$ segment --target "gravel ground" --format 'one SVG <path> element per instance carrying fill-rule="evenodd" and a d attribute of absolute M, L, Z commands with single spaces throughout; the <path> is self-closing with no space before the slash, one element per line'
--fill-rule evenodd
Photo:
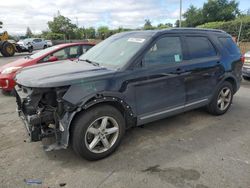
<path fill-rule="evenodd" d="M 129 130 L 126 134 L 120 147 L 114 154 L 107 158 L 96 162 L 90 162 L 83 159 L 74 154 L 71 148 L 64 150 L 48 152 L 44 151 L 40 142 L 28 143 L 25 129 L 15 110 L 16 106 L 14 97 L 0 95 L 0 187 L 8 187 L 12 188 L 23 187 L 31 187 L 24 182 L 24 179 L 38 179 L 42 181 L 42 185 L 31 186 L 34 187 L 67 187 L 114 188 L 157 187 L 180 188 L 250 188 L 250 82 L 244 81 L 240 90 L 234 97 L 234 102 L 230 110 L 224 116 L 211 116 L 201 109 L 185 113 L 169 118 Z M 21 55 L 10 58 L 6 58 L 0 57 L 0 66 L 22 56 Z"/>

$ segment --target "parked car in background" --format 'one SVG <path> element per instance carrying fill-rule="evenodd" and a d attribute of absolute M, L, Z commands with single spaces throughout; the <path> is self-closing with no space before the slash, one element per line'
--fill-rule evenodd
<path fill-rule="evenodd" d="M 27 47 L 30 45 L 31 45 L 32 49 L 33 50 L 37 50 L 44 49 L 48 47 L 47 43 L 44 39 L 38 38 L 26 38 L 28 39 L 21 40 L 17 42 L 20 46 Z"/>
<path fill-rule="evenodd" d="M 244 79 L 249 80 L 250 78 L 250 51 L 248 51 L 244 56 L 245 60 L 242 70 L 242 74 Z"/>
<path fill-rule="evenodd" d="M 14 78 L 16 74 L 16 72 L 24 67 L 25 67 L 38 64 L 42 64 L 48 62 L 52 62 L 60 60 L 65 60 L 67 59 L 74 60 L 84 53 L 96 44 L 92 43 L 86 42 L 79 42 L 77 43 L 70 43 L 57 45 L 40 51 L 34 54 L 17 60 L 0 67 L 0 88 L 2 88 L 2 91 L 6 92 L 10 92 L 14 89 L 15 83 Z"/>
<path fill-rule="evenodd" d="M 47 44 L 47 47 L 49 47 L 53 46 L 53 44 L 51 40 L 45 40 Z"/>
<path fill-rule="evenodd" d="M 70 142 L 76 153 L 89 160 L 95 160 L 103 158 L 114 152 L 119 145 L 126 129 L 133 126 L 138 126 L 176 114 L 205 106 L 212 115 L 223 115 L 230 107 L 234 95 L 240 87 L 242 64 L 242 57 L 239 49 L 229 34 L 219 30 L 193 29 L 169 29 L 156 31 L 135 31 L 116 34 L 103 41 L 81 56 L 78 61 L 73 63 L 66 61 L 59 63 L 47 64 L 25 69 L 18 73 L 16 77 L 17 84 L 16 93 L 19 115 L 24 122 L 32 141 L 39 141 L 43 138 L 52 136 L 56 139 L 54 144 L 46 146 L 47 150 L 66 148 Z"/>

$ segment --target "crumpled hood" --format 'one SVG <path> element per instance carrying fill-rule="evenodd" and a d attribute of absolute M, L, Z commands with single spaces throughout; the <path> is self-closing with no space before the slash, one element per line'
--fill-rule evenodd
<path fill-rule="evenodd" d="M 95 66 L 86 62 L 76 62 L 78 61 L 73 62 L 69 60 L 65 60 L 67 61 L 62 61 L 50 63 L 45 63 L 25 68 L 18 72 L 15 79 L 17 83 L 27 87 L 34 87 L 38 88 L 51 87 L 57 87 L 70 85 L 88 81 L 94 77 L 106 77 L 104 76 L 115 72 L 115 70 L 110 70 L 106 68 Z"/>

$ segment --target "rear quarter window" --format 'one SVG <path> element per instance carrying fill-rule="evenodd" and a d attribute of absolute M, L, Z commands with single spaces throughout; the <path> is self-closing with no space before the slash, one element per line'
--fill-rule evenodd
<path fill-rule="evenodd" d="M 221 44 L 223 47 L 224 48 L 226 49 L 228 53 L 232 55 L 236 55 L 240 54 L 240 51 L 236 44 L 231 37 L 219 37 L 218 39 Z"/>
<path fill-rule="evenodd" d="M 187 36 L 186 38 L 187 48 L 188 46 L 189 55 L 191 59 L 201 58 L 212 57 L 217 55 L 216 49 L 214 47 L 210 41 L 207 37 L 199 36 Z"/>

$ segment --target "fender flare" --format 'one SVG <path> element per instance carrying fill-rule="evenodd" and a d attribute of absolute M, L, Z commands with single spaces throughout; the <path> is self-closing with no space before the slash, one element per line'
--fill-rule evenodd
<path fill-rule="evenodd" d="M 213 99 L 219 87 L 220 87 L 222 83 L 228 80 L 233 80 L 234 83 L 231 84 L 234 84 L 233 87 L 234 91 L 235 89 L 234 93 L 236 93 L 236 92 L 239 87 L 237 84 L 238 82 L 237 83 L 237 78 L 232 74 L 228 73 L 230 74 L 226 74 L 225 76 L 221 77 L 216 86 L 209 100 L 210 101 Z"/>
<path fill-rule="evenodd" d="M 62 132 L 61 139 L 60 143 L 63 148 L 67 148 L 69 143 L 70 131 L 70 130 L 72 123 L 79 113 L 101 103 L 116 103 L 123 107 L 125 114 L 125 120 L 129 122 L 128 124 L 130 124 L 125 128 L 129 128 L 135 125 L 136 118 L 135 113 L 130 105 L 125 102 L 122 98 L 117 96 L 117 94 L 113 93 L 114 95 L 107 94 L 103 93 L 98 93 L 100 94 L 88 96 L 87 99 L 83 100 L 74 111 L 70 112 L 66 112 L 65 114 L 61 120 L 59 120 L 60 124 L 60 126 L 63 126 L 64 131 Z"/>

